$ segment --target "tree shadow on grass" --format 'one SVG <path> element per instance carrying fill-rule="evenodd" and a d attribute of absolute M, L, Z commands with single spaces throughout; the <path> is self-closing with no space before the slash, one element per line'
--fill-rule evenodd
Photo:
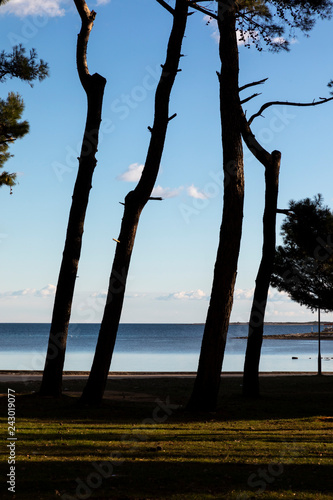
<path fill-rule="evenodd" d="M 0 391 L 6 392 L 9 386 L 24 395 L 19 396 L 21 417 L 47 419 L 51 417 L 66 419 L 85 420 L 91 418 L 99 421 L 130 422 L 150 418 L 154 413 L 163 420 L 163 410 L 158 409 L 158 405 L 171 406 L 167 412 L 167 418 L 178 422 L 203 421 L 213 418 L 217 420 L 248 420 L 306 418 L 314 416 L 333 416 L 332 376 L 294 376 L 261 377 L 261 397 L 257 399 L 247 399 L 242 396 L 242 377 L 222 376 L 217 412 L 190 413 L 186 411 L 186 404 L 190 396 L 193 385 L 194 378 L 174 377 L 109 379 L 106 391 L 112 391 L 111 399 L 104 399 L 102 405 L 96 408 L 78 406 L 80 396 L 85 380 L 67 380 L 64 385 L 65 390 L 64 395 L 60 400 L 42 399 L 30 392 L 38 389 L 39 385 L 35 382 L 0 384 Z M 6 396 L 0 399 L 0 406 L 6 406 Z"/>
<path fill-rule="evenodd" d="M 48 500 L 53 497 L 68 500 L 94 498 L 111 500 L 140 499 L 172 499 L 176 494 L 178 498 L 197 498 L 201 500 L 212 498 L 240 499 L 246 491 L 247 498 L 274 498 L 274 494 L 286 492 L 284 498 L 307 498 L 301 495 L 309 494 L 308 498 L 323 498 L 320 494 L 329 496 L 332 492 L 331 487 L 332 467 L 323 465 L 299 465 L 284 463 L 262 463 L 252 464 L 212 463 L 205 461 L 187 461 L 185 456 L 183 462 L 175 462 L 148 458 L 138 459 L 134 456 L 117 464 L 105 460 L 73 462 L 37 463 L 28 460 L 20 462 L 17 471 L 19 480 L 20 500 Z"/>

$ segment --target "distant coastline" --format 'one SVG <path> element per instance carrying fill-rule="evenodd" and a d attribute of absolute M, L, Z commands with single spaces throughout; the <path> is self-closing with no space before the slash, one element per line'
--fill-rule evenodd
<path fill-rule="evenodd" d="M 308 325 L 313 326 L 319 324 L 315 319 L 314 321 L 300 322 L 293 322 L 289 321 L 281 322 L 265 322 L 265 325 L 275 326 L 300 325 Z M 195 325 L 204 326 L 205 324 L 204 322 L 198 323 L 183 322 L 179 323 L 168 323 L 164 322 L 162 323 L 138 322 L 140 323 L 134 322 L 123 322 L 119 324 L 126 325 L 135 325 L 146 324 L 151 325 L 156 324 L 165 325 L 169 324 L 182 325 Z M 33 322 L 22 321 L 18 322 L 0 322 L 0 325 L 13 324 L 34 324 L 49 325 L 49 322 Z M 235 326 L 239 325 L 240 326 L 248 325 L 248 322 L 230 322 L 229 326 L 230 325 Z M 100 322 L 93 322 L 89 323 L 83 322 L 74 322 L 74 321 L 70 324 L 79 324 L 86 325 L 91 324 L 96 325 L 100 324 Z M 331 323 L 328 321 L 326 321 L 321 324 L 327 323 Z"/>
<path fill-rule="evenodd" d="M 271 339 L 292 340 L 303 339 L 314 340 L 318 340 L 318 332 L 307 332 L 305 333 L 295 333 L 287 334 L 263 335 L 264 340 L 265 339 Z M 333 333 L 331 332 L 321 332 L 321 340 L 333 340 Z M 236 339 L 246 339 L 249 337 L 245 336 L 241 336 L 237 337 L 233 337 Z"/>
<path fill-rule="evenodd" d="M 284 322 L 266 322 L 263 324 L 267 325 L 271 325 L 275 326 L 282 325 L 286 326 L 287 325 L 317 325 L 318 323 L 317 321 L 299 322 L 295 322 L 288 321 Z M 231 322 L 230 325 L 248 325 L 248 322 Z"/>

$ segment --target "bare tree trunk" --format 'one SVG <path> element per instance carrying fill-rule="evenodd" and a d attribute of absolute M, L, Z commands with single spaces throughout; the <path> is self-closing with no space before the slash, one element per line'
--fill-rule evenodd
<path fill-rule="evenodd" d="M 176 76 L 181 55 L 181 46 L 185 31 L 188 12 L 188 0 L 176 0 L 175 9 L 167 9 L 173 13 L 173 25 L 168 44 L 166 61 L 162 68 L 162 74 L 155 94 L 155 110 L 154 123 L 151 129 L 151 138 L 145 164 L 140 181 L 135 189 L 126 196 L 123 218 L 110 278 L 107 299 L 102 320 L 95 354 L 90 374 L 80 400 L 85 404 L 99 404 L 103 397 L 119 325 L 129 267 L 137 228 L 141 212 L 148 201 L 156 180 L 163 151 L 169 118 L 169 100 L 173 84 Z"/>
<path fill-rule="evenodd" d="M 238 76 L 239 70 L 237 41 L 236 36 L 236 16 L 237 2 L 228 0 L 218 1 L 218 23 L 220 35 L 220 55 L 222 66 L 220 78 L 220 102 L 222 134 L 224 181 L 224 194 L 222 224 L 220 231 L 220 238 L 216 261 L 210 302 L 205 325 L 197 374 L 192 395 L 187 406 L 189 410 L 210 411 L 216 408 L 222 366 L 233 299 L 242 229 L 244 190 L 243 148 L 242 149 Z"/>
<path fill-rule="evenodd" d="M 281 154 L 278 150 L 270 153 L 261 146 L 256 139 L 250 127 L 253 120 L 269 107 L 275 105 L 302 106 L 315 106 L 331 101 L 332 97 L 315 102 L 305 103 L 274 101 L 268 102 L 261 106 L 260 110 L 247 120 L 241 109 L 242 136 L 249 149 L 265 168 L 265 205 L 263 221 L 263 242 L 262 257 L 256 280 L 256 284 L 250 316 L 248 338 L 243 377 L 243 395 L 251 397 L 256 397 L 260 396 L 259 377 L 259 366 L 263 336 L 264 320 L 269 288 L 274 261 L 276 242 L 276 223 L 277 203 Z M 240 90 L 256 85 L 264 83 L 265 79 L 244 86 Z M 254 95 L 242 102 L 246 102 L 258 94 Z"/>
<path fill-rule="evenodd" d="M 281 155 L 280 151 L 273 151 L 270 157 L 270 162 L 265 165 L 265 183 L 266 187 L 265 196 L 265 206 L 263 220 L 263 240 L 262 257 L 256 280 L 256 284 L 250 316 L 248 337 L 243 378 L 243 394 L 246 396 L 255 397 L 259 396 L 259 366 L 263 336 L 264 319 L 272 270 L 274 261 L 276 242 L 276 217 Z"/>
<path fill-rule="evenodd" d="M 88 69 L 86 55 L 88 40 L 96 14 L 94 11 L 90 11 L 84 0 L 74 0 L 82 21 L 82 25 L 77 44 L 77 65 L 79 77 L 87 96 L 87 115 L 85 129 L 79 161 L 79 168 L 73 194 L 62 261 L 58 279 L 54 305 L 47 353 L 40 394 L 44 396 L 60 397 L 62 390 L 62 376 L 70 317 L 78 264 L 80 257 L 85 216 L 90 192 L 93 174 L 97 162 L 95 156 L 97 151 L 99 130 L 101 121 L 102 103 L 106 80 L 98 74 L 90 75 Z"/>

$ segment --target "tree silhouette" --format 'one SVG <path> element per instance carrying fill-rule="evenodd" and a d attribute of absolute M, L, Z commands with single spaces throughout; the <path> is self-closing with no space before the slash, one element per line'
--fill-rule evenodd
<path fill-rule="evenodd" d="M 252 131 L 250 125 L 256 117 L 262 116 L 262 112 L 270 106 L 284 105 L 305 107 L 321 105 L 332 100 L 332 97 L 309 103 L 300 103 L 276 101 L 269 102 L 261 106 L 260 110 L 247 120 L 244 113 L 242 113 L 242 136 L 252 154 L 261 162 L 265 169 L 265 204 L 263 220 L 263 239 L 262 256 L 257 275 L 249 322 L 249 329 L 243 376 L 243 395 L 254 397 L 259 396 L 259 366 L 263 337 L 264 321 L 272 270 L 274 261 L 276 241 L 276 224 L 277 202 L 279 182 L 279 174 L 281 155 L 279 151 L 268 152 L 259 144 Z M 250 84 L 255 85 L 263 83 L 264 80 Z M 243 89 L 249 87 L 244 85 Z"/>
<path fill-rule="evenodd" d="M 172 88 L 178 71 L 182 43 L 185 31 L 188 12 L 188 0 L 177 0 L 173 9 L 162 0 L 156 0 L 162 5 L 173 15 L 173 23 L 167 49 L 166 61 L 162 66 L 162 71 L 155 95 L 155 109 L 153 126 L 149 128 L 151 136 L 144 168 L 140 180 L 135 189 L 127 194 L 124 205 L 124 211 L 109 283 L 107 298 L 98 338 L 95 354 L 90 374 L 82 395 L 81 400 L 84 404 L 99 404 L 104 393 L 118 329 L 123 303 L 127 279 L 137 228 L 142 210 L 149 200 L 157 178 L 169 121 L 177 115 L 169 116 L 169 101 Z"/>
<path fill-rule="evenodd" d="M 328 207 L 323 205 L 323 200 L 320 194 L 312 200 L 308 198 L 297 202 L 293 201 L 289 202 L 289 212 L 281 228 L 281 233 L 283 237 L 283 245 L 277 248 L 271 281 L 271 285 L 281 291 L 287 292 L 291 299 L 309 308 L 313 311 L 317 309 L 328 311 L 333 311 L 333 213 Z"/>
<path fill-rule="evenodd" d="M 26 51 L 22 45 L 13 46 L 12 52 L 8 53 L 3 50 L 0 54 L 0 83 L 4 83 L 8 79 L 17 78 L 28 83 L 31 87 L 37 78 L 40 82 L 48 76 L 48 65 L 43 60 L 37 61 L 37 54 L 35 49 L 31 49 L 28 57 Z M 0 168 L 3 168 L 6 161 L 13 156 L 9 151 L 9 147 L 19 138 L 21 138 L 29 132 L 29 125 L 27 121 L 20 121 L 24 110 L 24 101 L 18 93 L 10 92 L 6 99 L 0 99 Z M 10 193 L 12 193 L 12 188 L 16 183 L 16 174 L 3 171 L 0 175 L 0 186 L 5 185 L 10 186 Z"/>
<path fill-rule="evenodd" d="M 23 100 L 20 95 L 10 91 L 6 100 L 0 99 L 0 168 L 2 168 L 8 159 L 13 156 L 9 152 L 9 147 L 16 139 L 21 138 L 29 132 L 29 125 L 27 121 L 20 121 L 24 108 Z M 0 175 L 0 186 L 5 185 L 9 186 L 11 189 L 15 184 L 16 174 L 3 171 Z"/>
<path fill-rule="evenodd" d="M 106 79 L 97 73 L 90 75 L 87 62 L 87 48 L 89 37 L 96 15 L 95 11 L 90 11 L 84 0 L 74 0 L 78 12 L 81 18 L 81 28 L 77 42 L 77 68 L 80 81 L 87 95 L 87 115 L 85 128 L 79 160 L 79 168 L 74 188 L 63 255 L 58 279 L 49 338 L 47 353 L 40 392 L 41 395 L 59 397 L 62 390 L 62 376 L 73 296 L 81 250 L 85 218 L 94 170 L 97 163 L 96 156 L 101 118 L 104 90 Z"/>
<path fill-rule="evenodd" d="M 210 411 L 216 408 L 218 392 L 233 299 L 242 229 L 244 189 L 243 158 L 241 135 L 242 120 L 238 78 L 239 69 L 236 30 L 238 29 L 245 40 L 247 35 L 249 44 L 252 40 L 258 49 L 262 50 L 262 44 L 266 43 L 271 50 L 289 49 L 288 40 L 283 37 L 287 29 L 299 28 L 306 32 L 313 27 L 316 15 L 329 15 L 333 3 L 328 1 L 320 2 L 249 1 L 217 0 L 218 9 L 217 14 L 201 9 L 217 20 L 220 36 L 219 47 L 222 67 L 219 75 L 220 87 L 220 103 L 222 134 L 224 180 L 223 214 L 210 302 L 206 320 L 200 355 L 198 369 L 192 394 L 188 404 L 190 410 Z"/>

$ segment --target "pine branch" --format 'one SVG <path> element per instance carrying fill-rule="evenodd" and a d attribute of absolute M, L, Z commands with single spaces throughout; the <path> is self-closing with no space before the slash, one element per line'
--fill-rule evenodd
<path fill-rule="evenodd" d="M 192 1 L 192 0 L 188 2 L 189 6 L 190 7 L 207 15 L 211 17 L 212 18 L 217 20 L 218 18 L 217 14 L 216 14 L 209 10 L 197 4 L 196 1 Z M 200 0 L 203 1 L 210 1 L 208 0 Z"/>
<path fill-rule="evenodd" d="M 333 100 L 333 96 L 329 98 L 320 98 L 321 100 L 316 102 L 314 101 L 311 103 L 302 103 L 283 101 L 273 101 L 266 103 L 262 106 L 258 112 L 251 116 L 249 120 L 248 119 L 248 124 L 250 125 L 256 117 L 261 116 L 262 112 L 269 107 L 275 105 L 285 105 L 301 107 L 316 106 L 330 101 Z"/>

